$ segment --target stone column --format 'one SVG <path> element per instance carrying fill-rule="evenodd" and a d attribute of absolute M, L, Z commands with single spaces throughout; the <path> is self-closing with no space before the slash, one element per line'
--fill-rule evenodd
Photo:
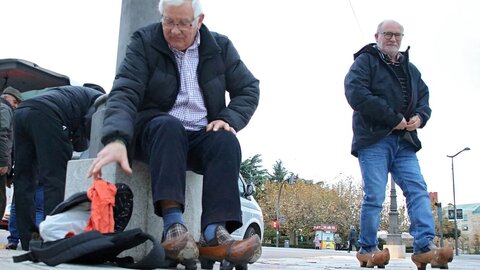
<path fill-rule="evenodd" d="M 391 199 L 389 215 L 389 228 L 387 238 L 386 240 L 387 244 L 383 247 L 389 249 L 391 258 L 405 258 L 406 253 L 405 249 L 405 245 L 403 245 L 402 240 L 401 234 L 399 230 L 399 223 L 398 216 L 399 216 L 397 204 L 397 198 L 395 184 L 393 176 L 391 176 L 391 190 L 390 195 Z"/>

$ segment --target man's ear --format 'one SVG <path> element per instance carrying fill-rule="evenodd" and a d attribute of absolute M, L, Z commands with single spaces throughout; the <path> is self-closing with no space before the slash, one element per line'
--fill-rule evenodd
<path fill-rule="evenodd" d="M 198 20 L 197 26 L 197 30 L 199 30 L 203 22 L 204 16 L 203 12 L 202 14 L 199 15 Z"/>

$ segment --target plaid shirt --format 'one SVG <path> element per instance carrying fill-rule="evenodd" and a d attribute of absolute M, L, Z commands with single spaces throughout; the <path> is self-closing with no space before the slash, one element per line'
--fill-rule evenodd
<path fill-rule="evenodd" d="M 177 50 L 174 48 L 170 47 L 174 54 L 179 71 L 181 85 L 177 98 L 173 107 L 169 112 L 169 114 L 180 120 L 186 130 L 199 130 L 203 128 L 208 124 L 207 117 L 207 113 L 200 87 L 198 83 L 198 79 L 197 68 L 199 60 L 199 52 L 198 48 L 200 43 L 200 36 L 198 32 L 195 42 L 184 52 Z"/>

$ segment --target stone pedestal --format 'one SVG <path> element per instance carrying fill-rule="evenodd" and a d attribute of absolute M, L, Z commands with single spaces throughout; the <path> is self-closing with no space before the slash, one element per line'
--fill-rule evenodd
<path fill-rule="evenodd" d="M 388 248 L 390 253 L 390 257 L 393 259 L 404 258 L 406 257 L 405 245 L 402 244 L 402 241 L 401 234 L 388 234 L 386 240 L 387 244 L 383 246 L 385 247 L 383 248 Z"/>

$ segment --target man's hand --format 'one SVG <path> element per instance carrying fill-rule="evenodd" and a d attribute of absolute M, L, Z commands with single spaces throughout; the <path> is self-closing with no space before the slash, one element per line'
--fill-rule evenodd
<path fill-rule="evenodd" d="M 394 127 L 394 130 L 405 130 L 407 127 L 407 123 L 405 118 L 403 118 L 399 124 L 396 124 L 398 125 Z"/>
<path fill-rule="evenodd" d="M 132 172 L 128 159 L 126 146 L 122 141 L 118 140 L 112 142 L 108 144 L 98 153 L 96 158 L 90 167 L 88 172 L 87 177 L 92 177 L 96 178 L 101 177 L 101 169 L 105 166 L 113 162 L 118 162 L 124 172 L 130 175 Z"/>
<path fill-rule="evenodd" d="M 411 131 L 415 130 L 421 126 L 422 122 L 422 120 L 420 116 L 416 115 L 412 117 L 408 121 L 406 129 L 409 131 Z"/>
<path fill-rule="evenodd" d="M 230 125 L 222 120 L 216 120 L 211 122 L 207 125 L 206 130 L 207 132 L 213 130 L 214 132 L 220 130 L 218 129 L 223 129 L 227 131 L 229 131 L 235 134 L 237 133 L 233 127 L 230 127 Z"/>
<path fill-rule="evenodd" d="M 0 175 L 4 175 L 8 173 L 8 166 L 4 166 L 6 167 L 0 167 Z"/>

